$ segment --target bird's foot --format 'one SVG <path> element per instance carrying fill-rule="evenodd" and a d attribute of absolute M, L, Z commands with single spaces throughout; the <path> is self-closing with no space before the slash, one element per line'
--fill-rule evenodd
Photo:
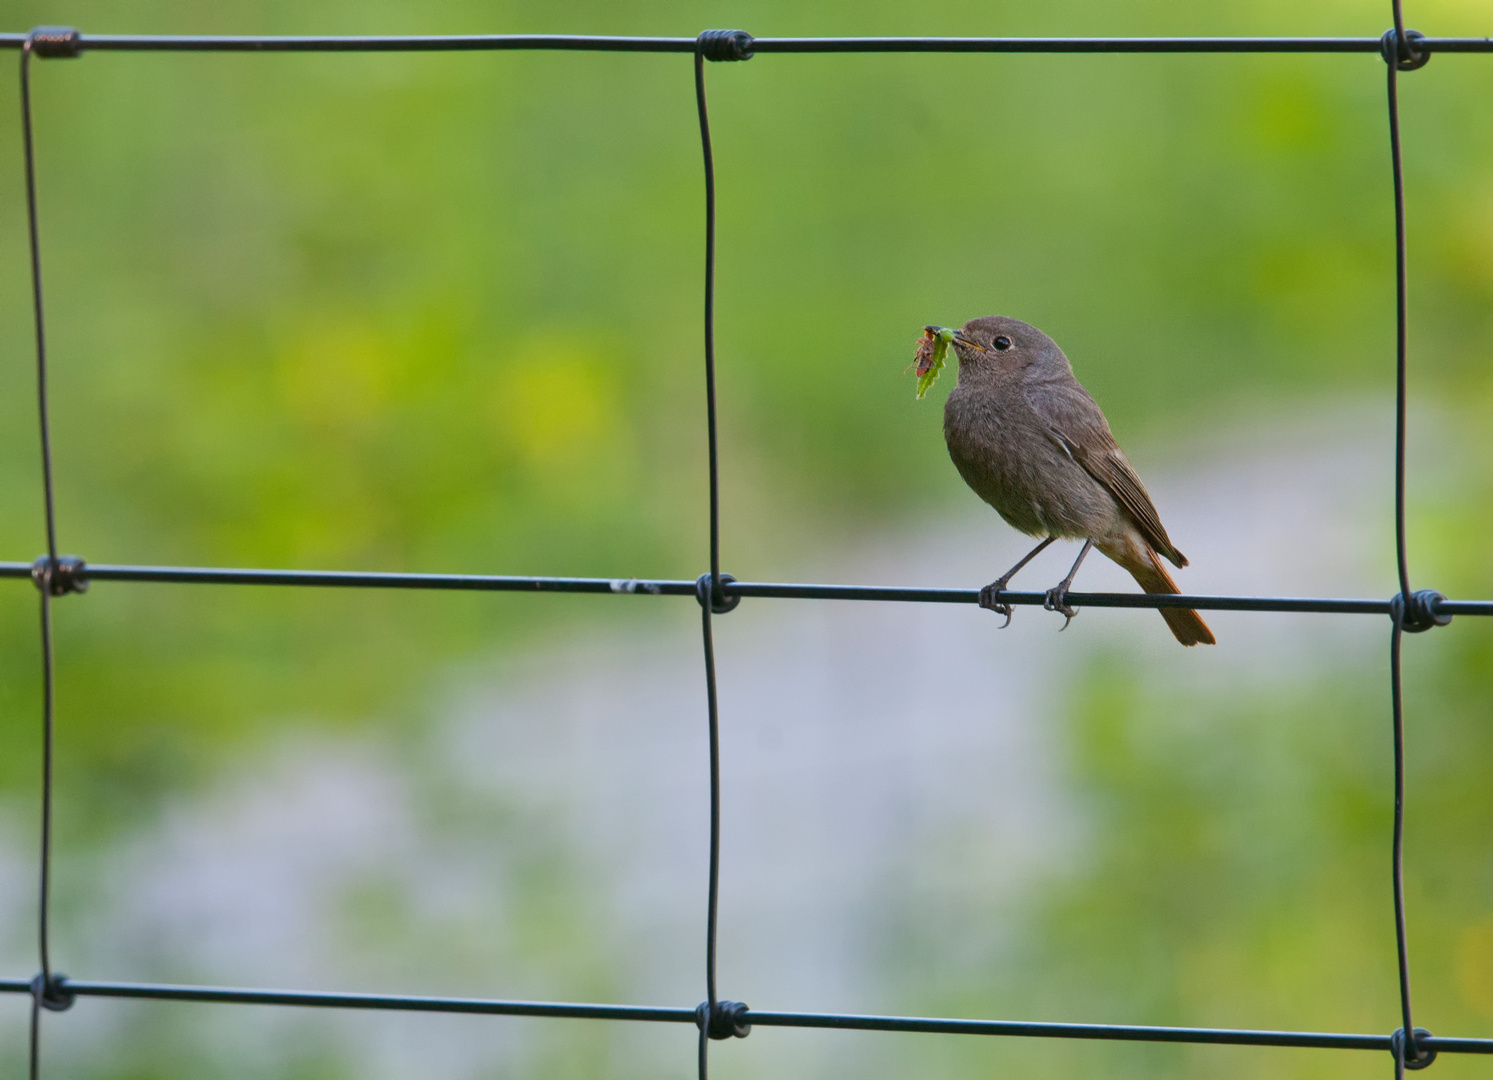
<path fill-rule="evenodd" d="M 1003 578 L 984 587 L 980 592 L 978 603 L 980 607 L 1005 616 L 1005 621 L 999 629 L 1003 629 L 1010 625 L 1012 617 L 1012 608 L 1010 604 L 1003 602 L 999 598 L 1009 579 Z"/>
<path fill-rule="evenodd" d="M 1075 616 L 1079 613 L 1078 609 L 1069 606 L 1066 601 L 1068 583 L 1065 582 L 1047 591 L 1043 607 L 1047 610 L 1065 615 L 1065 623 L 1060 630 L 1065 630 Z"/>

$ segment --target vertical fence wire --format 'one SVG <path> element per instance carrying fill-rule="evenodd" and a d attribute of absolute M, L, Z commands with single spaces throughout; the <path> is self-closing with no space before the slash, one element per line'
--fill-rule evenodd
<path fill-rule="evenodd" d="M 720 847 L 721 791 L 718 708 L 711 605 L 704 589 L 701 614 L 709 735 L 710 806 L 709 825 L 710 829 L 705 967 L 707 998 L 699 1018 L 698 1069 L 700 1080 L 706 1080 L 708 1073 L 708 1043 L 718 1006 L 716 961 L 717 953 Z"/>
<path fill-rule="evenodd" d="M 730 611 L 739 603 L 739 597 L 725 597 L 722 585 L 735 579 L 720 572 L 720 551 L 717 401 L 715 375 L 715 272 L 717 239 L 716 183 L 705 81 L 705 60 L 741 60 L 751 55 L 742 31 L 704 31 L 696 39 L 693 61 L 694 84 L 702 152 L 705 193 L 705 247 L 703 319 L 708 457 L 710 570 L 697 581 L 696 592 L 702 611 L 702 638 L 706 681 L 710 785 L 710 834 L 705 965 L 707 997 L 696 1013 L 699 1026 L 698 1071 L 700 1080 L 708 1080 L 708 1041 L 744 1035 L 748 1027 L 739 1017 L 745 1006 L 738 1002 L 721 1002 L 718 993 L 717 966 L 721 823 L 721 780 L 718 695 L 712 616 Z"/>
<path fill-rule="evenodd" d="M 1401 1024 L 1400 1032 L 1394 1043 L 1396 1077 L 1403 1077 L 1407 1056 L 1412 1059 L 1418 1057 L 1413 1045 L 1413 1026 L 1403 881 L 1404 773 L 1404 750 L 1401 661 L 1403 630 L 1400 620 L 1396 618 L 1391 630 L 1390 664 L 1392 708 L 1394 796 L 1392 850 L 1392 879 Z"/>
<path fill-rule="evenodd" d="M 36 360 L 36 380 L 47 552 L 36 579 L 40 598 L 40 623 L 43 681 L 42 730 L 41 823 L 38 895 L 37 934 L 40 974 L 32 984 L 29 1035 L 28 1069 L 31 1080 L 39 1078 L 40 1013 L 51 995 L 53 980 L 49 943 L 49 917 L 51 884 L 52 798 L 55 684 L 51 602 L 58 565 L 49 419 L 45 328 L 30 84 L 30 70 L 34 41 L 30 36 L 21 48 L 19 62 L 25 177 L 28 218 Z"/>
<path fill-rule="evenodd" d="M 1396 280 L 1396 431 L 1395 454 L 1395 515 L 1397 570 L 1403 604 L 1408 605 L 1411 599 L 1405 525 L 1408 318 L 1407 252 L 1397 78 L 1400 66 L 1407 58 L 1408 43 L 1404 32 L 1400 0 L 1393 0 L 1394 40 L 1386 60 L 1389 131 L 1392 168 L 1395 230 Z"/>
<path fill-rule="evenodd" d="M 705 193 L 705 246 L 703 319 L 709 488 L 709 541 L 710 607 L 721 603 L 719 514 L 718 449 L 715 370 L 714 306 L 716 239 L 716 185 L 705 83 L 705 57 L 701 41 L 694 56 L 694 82 L 703 157 Z"/>
<path fill-rule="evenodd" d="M 1395 527 L 1397 570 L 1400 589 L 1399 602 L 1393 610 L 1390 649 L 1390 667 L 1394 788 L 1391 862 L 1401 1033 L 1394 1043 L 1394 1066 L 1397 1080 L 1403 1079 L 1407 1059 L 1416 1059 L 1411 994 L 1403 879 L 1404 790 L 1405 784 L 1402 679 L 1402 649 L 1405 615 L 1409 610 L 1411 599 L 1406 533 L 1406 487 L 1408 308 L 1407 253 L 1398 95 L 1398 70 L 1408 54 L 1400 0 L 1392 0 L 1394 38 L 1385 58 L 1389 131 L 1392 171 L 1395 229 L 1396 305 Z"/>
<path fill-rule="evenodd" d="M 707 1080 L 709 1040 L 718 1000 L 716 967 L 718 919 L 721 798 L 718 701 L 712 624 L 713 610 L 721 598 L 719 547 L 719 492 L 714 335 L 714 308 L 716 221 L 715 174 L 706 95 L 704 41 L 699 40 L 693 59 L 694 81 L 703 159 L 705 194 L 705 249 L 703 319 L 708 455 L 709 513 L 709 575 L 699 592 L 708 713 L 710 794 L 709 855 L 705 966 L 707 997 L 699 1025 L 698 1056 L 698 1080 Z"/>

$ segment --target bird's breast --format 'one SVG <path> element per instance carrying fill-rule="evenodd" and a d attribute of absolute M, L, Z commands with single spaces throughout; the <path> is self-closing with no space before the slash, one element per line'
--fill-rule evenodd
<path fill-rule="evenodd" d="M 952 461 L 968 485 L 1012 526 L 1031 535 L 1094 536 L 1106 532 L 1115 513 L 1113 499 L 1054 440 L 1018 390 L 1011 392 L 1000 386 L 960 386 L 953 390 L 945 404 L 945 438 Z"/>

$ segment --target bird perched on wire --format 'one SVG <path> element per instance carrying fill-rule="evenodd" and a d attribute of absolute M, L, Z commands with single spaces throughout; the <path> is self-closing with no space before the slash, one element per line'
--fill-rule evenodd
<path fill-rule="evenodd" d="M 1014 574 L 1057 538 L 1084 539 L 1084 546 L 1067 577 L 1047 593 L 1045 608 L 1066 615 L 1065 628 L 1077 612 L 1067 604 L 1067 591 L 1090 548 L 1095 547 L 1128 571 L 1147 594 L 1176 594 L 1180 592 L 1159 559 L 1164 556 L 1180 569 L 1189 562 L 1171 541 L 1144 486 L 1115 441 L 1103 412 L 1075 377 L 1068 358 L 1051 338 L 1031 325 L 1005 316 L 970 319 L 958 331 L 930 325 L 919 351 L 918 374 L 937 373 L 928 355 L 939 340 L 951 343 L 959 360 L 958 379 L 944 406 L 944 432 L 950 456 L 965 482 L 1015 529 L 1044 539 L 1009 571 L 980 592 L 980 606 L 1011 618 L 1011 608 L 1000 596 Z M 1214 636 L 1195 610 L 1163 607 L 1159 611 L 1178 641 L 1185 646 L 1215 643 Z"/>

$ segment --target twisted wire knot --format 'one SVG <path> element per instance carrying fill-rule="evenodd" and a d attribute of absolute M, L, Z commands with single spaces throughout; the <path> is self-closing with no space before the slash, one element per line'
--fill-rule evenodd
<path fill-rule="evenodd" d="M 1398 592 L 1390 601 L 1390 613 L 1393 621 L 1407 633 L 1421 633 L 1434 627 L 1447 625 L 1453 620 L 1451 615 L 1438 612 L 1435 607 L 1447 598 L 1437 590 L 1425 589 L 1412 592 L 1406 605 L 1404 594 Z"/>
<path fill-rule="evenodd" d="M 1404 1027 L 1395 1030 L 1391 1037 L 1391 1050 L 1397 1061 L 1403 1060 L 1405 1069 L 1417 1070 L 1424 1069 L 1435 1061 L 1437 1054 L 1433 1048 L 1419 1046 L 1420 1041 L 1431 1036 L 1431 1032 L 1421 1027 L 1415 1027 L 1408 1047 L 1404 1046 Z"/>
<path fill-rule="evenodd" d="M 41 26 L 33 29 L 27 36 L 32 51 L 36 56 L 44 58 L 76 58 L 82 52 L 82 35 L 76 28 L 63 26 Z"/>
<path fill-rule="evenodd" d="M 707 573 L 697 578 L 696 589 L 697 598 L 702 607 L 709 605 L 712 612 L 716 614 L 723 614 L 733 610 L 739 605 L 741 599 L 740 595 L 730 596 L 725 595 L 724 586 L 737 580 L 733 575 L 722 573 L 719 578 L 722 588 L 719 595 L 713 595 L 711 574 Z"/>
<path fill-rule="evenodd" d="M 37 974 L 30 984 L 30 992 L 42 1007 L 50 1011 L 60 1012 L 69 1009 L 75 1002 L 75 993 L 66 986 L 66 975 L 54 972 L 49 979 L 43 974 Z"/>
<path fill-rule="evenodd" d="M 1395 28 L 1391 28 L 1381 36 L 1381 53 L 1387 63 L 1395 63 L 1399 71 L 1407 71 L 1416 70 L 1424 66 L 1430 60 L 1430 53 L 1417 50 L 1413 47 L 1415 42 L 1425 37 L 1421 32 L 1413 30 L 1404 30 L 1404 38 L 1400 39 Z"/>
<path fill-rule="evenodd" d="M 720 62 L 749 60 L 752 56 L 752 35 L 743 30 L 707 30 L 700 33 L 697 39 L 697 52 L 708 60 Z"/>
<path fill-rule="evenodd" d="M 83 593 L 87 591 L 89 583 L 86 573 L 86 563 L 82 558 L 70 555 L 58 556 L 54 566 L 49 556 L 37 557 L 32 566 L 31 576 L 37 588 L 48 590 L 52 596 L 61 596 L 71 593 Z"/>
<path fill-rule="evenodd" d="M 724 1000 L 716 1001 L 713 1010 L 708 1002 L 702 1002 L 696 1009 L 696 1028 L 704 1028 L 709 1038 L 719 1040 L 735 1037 L 744 1039 L 750 1032 L 750 1021 L 746 1018 L 750 1008 L 743 1002 Z"/>

